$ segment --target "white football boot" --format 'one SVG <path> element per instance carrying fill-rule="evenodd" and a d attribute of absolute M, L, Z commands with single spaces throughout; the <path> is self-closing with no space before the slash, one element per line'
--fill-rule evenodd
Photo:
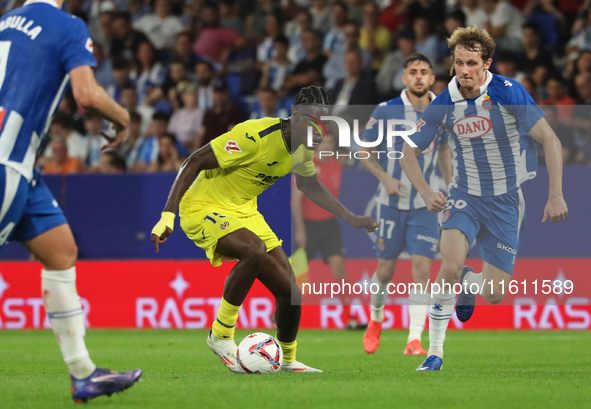
<path fill-rule="evenodd" d="M 323 373 L 323 371 L 318 369 L 313 368 L 302 363 L 294 360 L 293 362 L 288 362 L 290 363 L 284 362 L 282 364 L 280 370 L 286 372 L 293 372 L 316 373 Z"/>
<path fill-rule="evenodd" d="M 232 373 L 242 374 L 246 373 L 241 368 L 238 362 L 237 355 L 237 346 L 234 339 L 223 340 L 213 335 L 211 330 L 207 339 L 207 344 L 211 351 L 218 355 L 224 364 Z"/>

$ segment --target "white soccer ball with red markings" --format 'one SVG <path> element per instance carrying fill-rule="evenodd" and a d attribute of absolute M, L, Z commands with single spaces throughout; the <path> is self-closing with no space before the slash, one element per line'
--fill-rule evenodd
<path fill-rule="evenodd" d="M 281 347 L 277 340 L 272 336 L 261 332 L 251 334 L 244 338 L 238 347 L 237 356 L 238 362 L 243 371 L 248 374 L 271 374 L 279 371 L 283 361 L 283 352 Z"/>

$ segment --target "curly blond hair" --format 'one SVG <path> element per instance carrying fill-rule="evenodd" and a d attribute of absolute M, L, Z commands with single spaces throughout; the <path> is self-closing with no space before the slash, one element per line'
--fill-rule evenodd
<path fill-rule="evenodd" d="M 455 30 L 447 40 L 449 49 L 451 50 L 451 58 L 453 63 L 455 57 L 455 48 L 460 45 L 470 51 L 474 51 L 479 53 L 483 61 L 485 62 L 492 57 L 496 49 L 496 45 L 489 33 L 485 30 L 480 30 L 476 27 L 460 27 Z M 454 64 L 452 63 L 450 74 L 453 75 L 454 71 Z"/>

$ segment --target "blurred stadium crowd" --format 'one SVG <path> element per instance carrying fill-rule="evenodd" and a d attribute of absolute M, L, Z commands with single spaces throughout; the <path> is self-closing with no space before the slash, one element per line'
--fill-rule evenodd
<path fill-rule="evenodd" d="M 67 0 L 64 9 L 86 21 L 94 43 L 94 54 L 98 63 L 95 72 L 98 83 L 131 114 L 130 139 L 120 149 L 100 152 L 105 142 L 99 133 L 107 129 L 102 120 L 80 110 L 69 91 L 61 104 L 50 129 L 51 139 L 38 161 L 48 175 L 87 172 L 113 173 L 126 171 L 143 172 L 178 171 L 184 157 L 243 120 L 267 116 L 288 117 L 296 93 L 302 86 L 322 85 L 329 90 L 336 105 L 371 105 L 399 95 L 404 86 L 400 79 L 405 59 L 414 52 L 421 52 L 431 59 L 437 79 L 432 90 L 437 94 L 448 85 L 451 64 L 445 39 L 458 27 L 467 25 L 487 29 L 498 44 L 492 71 L 521 82 L 538 104 L 547 106 L 548 119 L 563 143 L 565 164 L 591 164 L 591 0 L 333 0 Z M 22 5 L 24 0 L 0 0 L 2 14 Z"/>

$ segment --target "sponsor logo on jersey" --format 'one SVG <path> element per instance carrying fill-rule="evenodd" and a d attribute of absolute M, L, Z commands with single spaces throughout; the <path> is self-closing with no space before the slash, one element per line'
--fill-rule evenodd
<path fill-rule="evenodd" d="M 512 248 L 501 243 L 497 243 L 497 248 L 508 252 L 511 254 L 516 255 L 516 250 Z"/>
<path fill-rule="evenodd" d="M 224 222 L 220 224 L 220 228 L 223 230 L 225 230 L 228 226 L 229 228 L 230 223 L 226 221 L 224 221 Z"/>
<path fill-rule="evenodd" d="M 476 138 L 481 137 L 487 133 L 492 129 L 492 122 L 487 118 L 479 116 L 474 116 L 470 117 L 464 118 L 456 122 L 453 126 L 453 131 L 458 137 L 465 138 Z"/>
<path fill-rule="evenodd" d="M 225 144 L 224 150 L 225 150 L 231 154 L 233 153 L 231 152 L 242 152 L 239 146 L 236 141 L 230 140 Z"/>
<path fill-rule="evenodd" d="M 486 95 L 488 96 L 485 96 L 483 102 L 482 101 L 482 106 L 485 110 L 489 110 L 492 109 L 493 105 L 491 99 L 490 101 L 490 96 Z"/>
<path fill-rule="evenodd" d="M 271 176 L 263 173 L 259 173 L 256 177 L 256 180 L 253 180 L 250 182 L 259 187 L 265 188 L 265 189 L 274 184 L 277 180 L 281 178 L 281 176 Z"/>
<path fill-rule="evenodd" d="M 510 81 L 506 80 L 504 82 L 505 87 L 506 86 L 513 86 L 513 85 Z"/>
<path fill-rule="evenodd" d="M 86 42 L 85 47 L 90 53 L 93 53 L 93 42 L 91 38 L 88 38 Z"/>

